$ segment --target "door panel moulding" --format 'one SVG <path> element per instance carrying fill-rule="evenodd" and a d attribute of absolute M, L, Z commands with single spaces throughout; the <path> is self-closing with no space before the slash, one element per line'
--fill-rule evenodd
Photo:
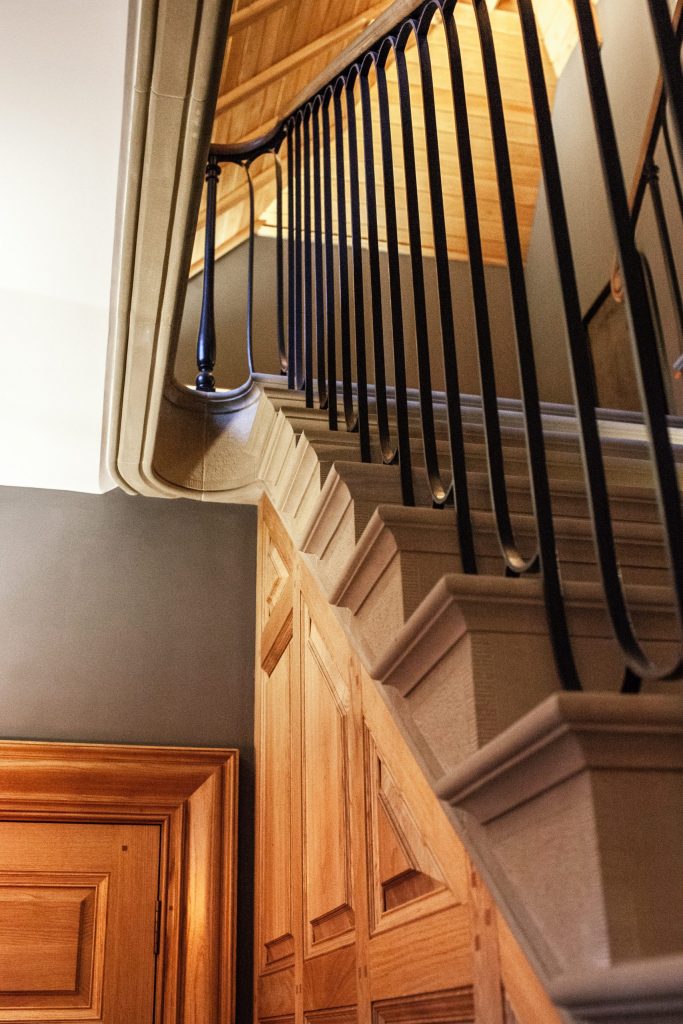
<path fill-rule="evenodd" d="M 162 1007 L 158 1024 L 171 1024 L 191 1020 L 195 1024 L 230 1024 L 234 1019 L 235 989 L 235 937 L 238 750 L 230 749 L 126 746 L 0 741 L 0 817 L 5 821 L 116 822 L 158 825 L 161 829 L 161 893 L 162 901 L 156 1005 Z"/>

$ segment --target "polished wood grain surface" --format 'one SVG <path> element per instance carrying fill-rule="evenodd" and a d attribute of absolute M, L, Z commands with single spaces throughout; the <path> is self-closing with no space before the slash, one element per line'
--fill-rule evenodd
<path fill-rule="evenodd" d="M 521 1024 L 560 1024 L 546 996 L 507 930 L 501 943 L 496 908 L 403 739 L 375 683 L 365 674 L 331 608 L 292 546 L 271 504 L 263 499 L 259 524 L 256 707 L 255 735 L 257 783 L 255 970 L 255 1021 L 321 1024 L 400 1024 L 503 1024 L 506 998 Z M 274 564 L 288 579 L 271 608 Z M 273 623 L 291 623 L 284 634 Z"/>
<path fill-rule="evenodd" d="M 152 1023 L 154 1018 L 156 953 L 155 926 L 159 884 L 161 828 L 157 825 L 103 824 L 0 821 L 0 1020 L 60 1022 L 71 1016 L 101 1020 L 105 1024 Z"/>
<path fill-rule="evenodd" d="M 221 749 L 173 748 L 0 741 L 0 822 L 13 823 L 50 822 L 54 827 L 80 821 L 98 829 L 100 825 L 143 826 L 160 835 L 160 851 L 153 861 L 160 888 L 159 957 L 155 987 L 158 1024 L 228 1024 L 234 1019 L 237 784 L 238 751 Z M 137 1014 L 131 1011 L 122 1019 L 138 1021 Z M 0 1020 L 14 1020 L 3 1013 L 0 1002 Z M 147 936 L 152 924 L 140 929 Z M 26 860 L 32 871 L 36 863 Z"/>

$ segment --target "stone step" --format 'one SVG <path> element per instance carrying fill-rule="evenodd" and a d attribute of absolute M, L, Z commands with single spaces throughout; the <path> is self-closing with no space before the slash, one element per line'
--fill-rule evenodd
<path fill-rule="evenodd" d="M 624 458 L 649 460 L 650 456 L 645 427 L 637 414 L 600 410 L 598 423 L 604 453 L 608 458 L 612 452 Z M 562 448 L 579 453 L 579 431 L 573 407 L 542 403 L 544 434 L 547 448 Z M 317 408 L 306 409 L 304 392 L 289 392 L 277 377 L 276 384 L 265 384 L 265 390 L 276 409 L 287 409 L 292 415 L 318 423 L 328 431 L 328 412 Z M 504 446 L 526 446 L 524 420 L 521 404 L 517 399 L 499 399 L 499 419 Z M 484 422 L 480 399 L 476 396 L 461 395 L 461 410 L 465 440 L 484 440 Z M 434 404 L 435 435 L 445 441 L 448 437 L 446 405 L 442 395 L 435 393 Z M 411 392 L 407 410 L 411 432 L 416 437 L 420 436 L 421 426 L 420 406 L 418 392 Z M 672 420 L 670 436 L 675 458 L 683 465 L 683 429 L 678 420 Z M 377 419 L 371 395 L 369 410 L 371 441 L 377 437 Z M 397 437 L 391 405 L 389 411 L 392 439 Z M 339 418 L 339 432 L 346 432 L 342 414 Z"/>
<path fill-rule="evenodd" d="M 310 495 L 305 517 L 300 515 L 297 524 L 297 535 L 303 550 L 317 559 L 322 582 L 329 598 L 335 590 L 340 574 L 353 556 L 357 544 L 377 505 L 402 507 L 398 467 L 335 461 L 326 471 L 319 498 Z M 622 486 L 614 489 L 612 506 L 619 553 L 626 568 L 629 582 L 664 582 L 666 562 L 661 546 L 656 500 L 649 489 Z M 570 578 L 595 578 L 587 500 L 567 481 L 559 481 L 553 489 L 553 507 L 556 513 L 557 532 L 561 542 L 560 553 L 572 568 L 567 572 Z M 474 519 L 478 525 L 477 547 L 484 569 L 503 571 L 494 532 L 488 479 L 483 473 L 470 476 L 470 494 Z M 519 532 L 519 544 L 524 554 L 532 554 L 535 546 L 528 481 L 514 476 L 508 482 L 509 503 L 514 524 Z M 431 510 L 424 474 L 415 473 L 416 494 L 423 513 L 434 515 L 429 522 L 446 524 L 434 535 L 442 538 L 454 568 L 459 567 L 453 509 Z M 414 510 L 406 510 L 406 520 Z"/>
<path fill-rule="evenodd" d="M 444 573 L 461 571 L 454 511 L 383 505 L 378 506 L 328 593 L 330 603 L 350 609 L 366 663 L 371 665 L 386 654 L 395 636 Z M 627 593 L 632 586 L 669 586 L 670 576 L 659 530 L 647 524 L 622 522 L 615 524 L 616 545 Z M 590 524 L 585 520 L 557 519 L 556 524 L 557 545 L 563 580 L 598 582 L 599 576 Z M 473 520 L 478 573 L 485 576 L 503 576 L 503 563 L 494 520 L 490 513 L 475 512 Z M 516 516 L 514 520 L 515 535 L 526 558 L 534 552 L 536 535 L 531 516 Z"/>
<path fill-rule="evenodd" d="M 503 577 L 479 432 L 467 432 L 468 454 L 480 461 L 469 475 L 479 576 L 460 573 L 454 509 L 431 509 L 424 470 L 415 466 L 416 508 L 402 507 L 399 467 L 360 463 L 356 436 L 328 431 L 325 418 L 280 391 L 280 402 L 263 427 L 263 479 L 287 527 L 333 604 L 358 654 L 391 709 L 398 726 L 517 934 L 559 1004 L 571 1011 L 572 1019 L 623 1024 L 618 994 L 631 984 L 640 1008 L 652 988 L 660 993 L 673 983 L 679 1009 L 681 956 L 663 956 L 680 947 L 680 899 L 676 897 L 680 856 L 683 681 L 645 684 L 643 696 L 617 695 L 624 669 L 596 573 L 587 500 L 574 473 L 553 474 L 553 507 L 572 647 L 585 693 L 561 693 L 552 647 L 541 579 Z M 610 441 L 611 497 L 615 534 L 636 634 L 652 660 L 669 666 L 676 660 L 680 646 L 653 491 L 641 464 L 643 447 L 617 435 Z M 523 448 L 511 409 L 505 444 L 514 468 L 507 481 L 513 523 L 522 551 L 530 554 L 535 534 Z M 549 448 L 554 466 L 576 463 L 576 438 L 561 428 Z M 680 1019 L 667 1001 L 663 1015 L 643 1015 L 651 1024 Z M 670 905 L 675 909 L 662 929 L 658 923 Z"/>
<path fill-rule="evenodd" d="M 410 723 L 411 740 L 429 762 L 434 778 L 453 770 L 561 687 L 553 656 L 541 580 L 444 574 L 402 627 L 394 635 L 385 655 L 367 664 L 371 676 L 394 690 L 401 701 L 403 720 Z M 564 587 L 568 621 L 576 663 L 584 690 L 617 692 L 623 677 L 623 665 L 606 609 L 601 585 L 593 583 L 569 582 Z M 666 665 L 673 664 L 681 646 L 669 588 L 636 585 L 630 589 L 630 609 L 637 636 L 653 660 Z M 683 694 L 683 681 L 645 685 L 649 693 Z"/>
<path fill-rule="evenodd" d="M 436 791 L 459 834 L 476 848 L 479 866 L 517 934 L 534 950 L 553 1000 L 583 1024 L 673 1024 L 683 1019 L 683 954 L 682 950 L 683 890 L 680 884 L 680 824 L 683 814 L 683 698 L 671 695 L 624 697 L 601 693 L 558 693 L 546 700 L 443 779 Z"/>

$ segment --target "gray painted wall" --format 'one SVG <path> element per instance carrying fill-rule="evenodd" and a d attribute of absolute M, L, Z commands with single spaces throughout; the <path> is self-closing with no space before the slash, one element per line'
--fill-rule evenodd
<path fill-rule="evenodd" d="M 251 959 L 253 840 L 253 697 L 256 548 L 256 508 L 130 497 L 118 490 L 102 495 L 0 487 L 0 734 L 2 738 L 235 747 L 240 749 L 240 801 L 238 990 L 239 1022 L 251 1021 Z"/>

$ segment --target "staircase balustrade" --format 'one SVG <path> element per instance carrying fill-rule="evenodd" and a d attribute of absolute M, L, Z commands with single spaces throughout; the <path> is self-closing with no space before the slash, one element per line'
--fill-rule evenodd
<path fill-rule="evenodd" d="M 399 464 L 403 504 L 414 505 L 415 454 L 410 443 L 404 312 L 409 301 L 414 313 L 423 463 L 435 507 L 454 506 L 462 572 L 478 573 L 471 508 L 442 175 L 444 140 L 437 116 L 432 65 L 433 33 L 442 32 L 447 52 L 474 313 L 488 477 L 503 571 L 510 578 L 540 573 L 558 675 L 567 691 L 583 688 L 574 657 L 556 545 L 556 528 L 508 134 L 491 14 L 486 0 L 472 0 L 484 75 L 515 332 L 529 476 L 537 542 L 533 554 L 521 552 L 508 498 L 499 400 L 469 110 L 455 0 L 426 0 L 281 122 L 268 136 L 244 146 L 212 146 L 209 155 L 204 299 L 198 347 L 198 391 L 214 390 L 213 259 L 217 175 L 223 162 L 243 166 L 249 185 L 249 230 L 247 343 L 249 370 L 253 372 L 253 334 L 255 207 L 251 170 L 256 160 L 271 156 L 276 196 L 276 329 L 279 364 L 290 389 L 304 391 L 307 406 L 326 410 L 330 430 L 357 433 L 361 461 Z M 664 207 L 659 203 L 653 152 L 661 132 L 671 168 L 676 169 L 669 119 L 679 148 L 683 146 L 683 90 L 679 37 L 665 0 L 647 0 L 662 65 L 661 99 L 635 202 L 629 204 L 590 0 L 574 0 L 581 48 L 623 288 L 678 623 L 683 631 L 683 522 L 655 309 L 647 271 L 636 244 L 635 229 L 646 186 L 652 194 L 677 313 L 683 330 L 683 304 Z M 681 678 L 683 651 L 667 665 L 654 663 L 636 636 L 618 561 L 586 318 L 582 312 L 541 47 L 532 0 L 517 1 L 562 304 L 584 478 L 605 599 L 624 662 L 622 692 L 638 692 L 643 681 Z M 416 168 L 416 116 L 423 125 L 428 170 L 429 226 L 433 238 L 448 431 L 447 459 L 438 437 L 423 255 L 423 217 Z M 406 295 L 400 264 L 396 143 L 400 140 L 412 294 Z M 388 69 L 396 76 L 401 140 L 392 121 Z M 388 299 L 394 384 L 388 385 L 384 338 Z M 384 223 L 389 296 L 382 294 L 379 223 Z M 286 227 L 282 161 L 286 161 Z M 374 371 L 374 388 L 369 383 L 370 357 Z M 417 66 L 406 56 L 416 47 Z"/>

